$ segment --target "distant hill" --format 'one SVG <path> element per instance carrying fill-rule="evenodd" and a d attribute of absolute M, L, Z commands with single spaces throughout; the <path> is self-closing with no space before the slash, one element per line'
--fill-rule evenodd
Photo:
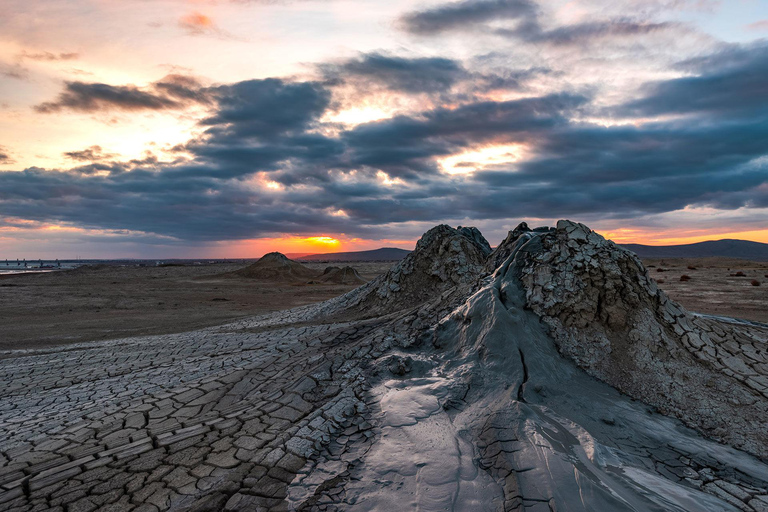
<path fill-rule="evenodd" d="M 308 253 L 304 252 L 306 253 L 284 253 L 284 257 L 285 256 L 290 259 L 295 260 L 308 256 L 315 254 L 313 253 Z"/>
<path fill-rule="evenodd" d="M 768 244 L 750 241 L 729 239 L 714 241 L 709 241 L 684 245 L 658 246 L 652 246 L 637 244 L 622 244 L 622 246 L 634 252 L 641 258 L 703 258 L 714 257 L 735 258 L 756 261 L 768 261 Z"/>
<path fill-rule="evenodd" d="M 366 261 L 399 261 L 412 251 L 409 251 L 397 248 L 381 248 L 375 250 L 351 252 L 345 252 L 309 255 L 297 258 L 302 261 L 332 261 L 343 262 Z"/>

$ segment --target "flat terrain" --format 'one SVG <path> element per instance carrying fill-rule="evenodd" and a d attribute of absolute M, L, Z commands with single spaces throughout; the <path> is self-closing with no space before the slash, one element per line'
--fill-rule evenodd
<path fill-rule="evenodd" d="M 698 258 L 694 259 L 648 259 L 643 261 L 660 286 L 669 296 L 690 311 L 721 316 L 726 316 L 765 323 L 768 322 L 768 263 L 722 258 Z M 690 276 L 688 281 L 680 281 L 683 275 Z M 760 286 L 751 285 L 752 280 L 758 281 Z M 741 271 L 745 276 L 734 276 Z"/>
<path fill-rule="evenodd" d="M 181 332 L 224 323 L 239 318 L 256 315 L 322 301 L 344 293 L 355 286 L 327 284 L 266 283 L 229 274 L 245 266 L 241 264 L 226 264 L 155 267 L 121 266 L 82 267 L 76 270 L 38 274 L 19 274 L 0 276 L 0 349 L 35 348 L 60 344 L 111 339 L 130 336 Z M 378 262 L 354 264 L 363 278 L 371 280 L 390 267 L 391 263 Z M 309 263 L 305 266 L 321 271 L 329 265 Z"/>
<path fill-rule="evenodd" d="M 105 340 L 129 336 L 175 333 L 221 324 L 240 318 L 257 315 L 322 301 L 349 291 L 355 286 L 332 284 L 267 283 L 231 275 L 233 271 L 243 268 L 244 264 L 224 263 L 220 264 L 157 267 L 119 266 L 84 267 L 71 271 L 36 274 L 0 276 L 0 350 L 32 348 L 87 341 Z M 670 296 L 691 311 L 768 323 L 768 263 L 711 258 L 707 259 L 684 259 L 644 260 L 653 276 Z M 390 267 L 392 262 L 358 262 L 353 265 L 365 280 L 372 280 Z M 307 267 L 322 271 L 329 263 L 304 263 Z M 689 281 L 679 281 L 682 275 L 691 276 Z M 750 284 L 753 279 L 762 283 L 757 287 Z M 746 277 L 730 276 L 742 271 Z"/>

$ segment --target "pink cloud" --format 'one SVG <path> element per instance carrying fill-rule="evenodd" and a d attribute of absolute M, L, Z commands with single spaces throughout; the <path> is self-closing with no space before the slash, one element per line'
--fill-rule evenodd
<path fill-rule="evenodd" d="M 752 23 L 746 26 L 748 30 L 757 31 L 768 31 L 768 18 L 767 20 L 763 20 Z"/>

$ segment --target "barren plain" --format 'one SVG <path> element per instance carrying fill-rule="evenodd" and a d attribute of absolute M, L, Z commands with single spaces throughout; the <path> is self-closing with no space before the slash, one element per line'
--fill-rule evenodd
<path fill-rule="evenodd" d="M 0 276 L 0 350 L 40 347 L 86 341 L 105 340 L 128 336 L 181 332 L 220 324 L 238 318 L 256 315 L 322 301 L 351 290 L 355 286 L 319 283 L 265 282 L 234 276 L 230 273 L 246 266 L 240 262 L 209 265 L 192 265 L 159 267 L 115 266 L 82 267 L 71 271 Z M 388 269 L 393 262 L 361 263 L 355 266 L 365 279 L 371 280 Z M 305 265 L 319 272 L 331 264 L 312 263 Z"/>

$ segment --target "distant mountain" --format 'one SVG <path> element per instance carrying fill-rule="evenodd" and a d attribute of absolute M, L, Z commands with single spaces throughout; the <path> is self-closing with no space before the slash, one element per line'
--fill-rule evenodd
<path fill-rule="evenodd" d="M 284 253 L 285 256 L 290 259 L 295 260 L 308 256 L 315 254 L 313 253 L 309 253 L 305 252 L 303 253 Z"/>
<path fill-rule="evenodd" d="M 768 244 L 750 241 L 729 239 L 714 241 L 709 241 L 684 245 L 658 246 L 652 246 L 637 244 L 622 244 L 622 246 L 634 252 L 641 258 L 698 258 L 715 257 L 736 258 L 757 261 L 768 261 Z"/>
<path fill-rule="evenodd" d="M 309 255 L 298 258 L 302 261 L 331 261 L 342 262 L 365 261 L 399 261 L 412 251 L 395 248 L 381 248 L 375 250 L 351 252 L 345 252 Z"/>

